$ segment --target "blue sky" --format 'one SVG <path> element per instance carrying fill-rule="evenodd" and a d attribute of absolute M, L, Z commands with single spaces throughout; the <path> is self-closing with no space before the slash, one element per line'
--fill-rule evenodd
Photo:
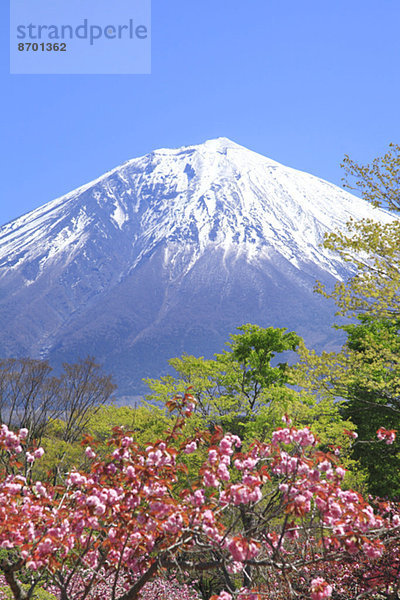
<path fill-rule="evenodd" d="M 0 224 L 5 222 L 73 189 L 125 161 L 160 147 L 174 147 L 201 142 L 208 138 L 224 136 L 283 163 L 312 173 L 339 184 L 341 177 L 340 162 L 345 152 L 363 163 L 384 152 L 389 142 L 400 142 L 400 0 L 337 0 L 330 2 L 318 0 L 152 0 L 152 75 L 9 75 L 8 18 L 7 1 L 1 3 L 1 89 L 0 100 L 1 130 L 1 189 Z"/>

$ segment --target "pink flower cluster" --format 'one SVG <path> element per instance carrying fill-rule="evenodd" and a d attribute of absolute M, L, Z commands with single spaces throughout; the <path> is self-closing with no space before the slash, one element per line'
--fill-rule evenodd
<path fill-rule="evenodd" d="M 235 562 L 239 562 L 243 563 L 247 560 L 251 560 L 259 553 L 260 547 L 256 542 L 249 541 L 242 536 L 239 535 L 232 538 L 228 538 L 225 542 L 225 546 L 229 551 Z"/>
<path fill-rule="evenodd" d="M 19 434 L 17 434 L 8 429 L 7 425 L 2 424 L 0 428 L 0 447 L 10 452 L 15 453 L 21 453 L 22 449 L 21 442 L 25 440 L 28 434 L 28 430 L 24 429 L 20 429 Z"/>
<path fill-rule="evenodd" d="M 234 597 L 238 600 L 260 600 L 261 595 L 251 590 L 247 590 L 246 588 L 242 588 Z M 234 600 L 231 594 L 223 590 L 218 596 L 214 596 L 211 600 Z M 266 596 L 263 593 L 263 599 L 267 600 Z"/>
<path fill-rule="evenodd" d="M 174 465 L 174 456 L 168 452 L 166 444 L 163 441 L 156 446 L 148 446 L 146 449 L 147 456 L 146 465 L 151 466 L 162 467 L 168 465 Z"/>
<path fill-rule="evenodd" d="M 207 487 L 219 487 L 222 482 L 228 482 L 230 478 L 229 468 L 231 463 L 231 458 L 234 452 L 234 447 L 239 448 L 242 442 L 239 437 L 231 434 L 226 434 L 220 441 L 218 447 L 209 449 L 208 456 L 208 462 L 209 466 L 203 469 L 203 484 Z"/>
<path fill-rule="evenodd" d="M 310 592 L 311 592 L 310 596 L 311 600 L 324 600 L 331 597 L 333 591 L 332 586 L 327 583 L 323 578 L 317 577 L 311 581 Z"/>
<path fill-rule="evenodd" d="M 272 433 L 272 443 L 276 445 L 280 443 L 283 443 L 287 445 L 292 444 L 298 444 L 303 447 L 310 446 L 314 445 L 316 441 L 315 437 L 307 427 L 302 429 L 298 430 L 294 428 L 288 429 L 289 428 L 279 429 Z"/>
<path fill-rule="evenodd" d="M 208 432 L 189 439 L 184 437 L 184 421 L 178 419 L 176 425 L 161 439 L 142 448 L 133 437 L 122 432 L 113 438 L 111 454 L 101 460 L 89 446 L 86 450 L 87 457 L 93 461 L 88 472 L 71 471 L 64 485 L 54 488 L 50 482 L 32 481 L 18 473 L 18 467 L 23 461 L 15 462 L 15 474 L 3 474 L 0 484 L 0 548 L 14 549 L 28 569 L 46 572 L 50 578 L 56 571 L 76 568 L 80 575 L 88 568 L 93 587 L 103 585 L 105 576 L 103 564 L 107 565 L 107 576 L 113 577 L 123 589 L 139 579 L 161 557 L 160 564 L 173 564 L 181 558 L 189 564 L 195 564 L 200 554 L 221 556 L 221 563 L 231 574 L 240 572 L 249 560 L 257 565 L 255 573 L 265 569 L 269 577 L 283 565 L 294 564 L 293 575 L 300 572 L 312 600 L 323 600 L 332 596 L 332 586 L 310 566 L 315 558 L 318 568 L 320 556 L 340 563 L 340 555 L 377 561 L 384 555 L 387 533 L 400 526 L 399 512 L 385 508 L 387 516 L 379 516 L 359 493 L 341 488 L 345 472 L 334 455 L 321 452 L 316 447 L 316 439 L 309 429 L 282 428 L 273 433 L 271 445 L 254 441 L 247 451 L 240 451 L 242 442 L 239 437 L 219 430 L 212 437 Z M 21 453 L 25 433 L 14 434 L 3 426 L 0 431 L 0 445 L 10 453 Z M 187 455 L 199 451 L 204 460 L 198 475 L 187 471 Z M 235 600 L 257 600 L 258 590 L 242 589 L 235 594 Z M 40 448 L 25 454 L 28 462 L 43 455 Z M 72 600 L 80 597 L 71 580 L 67 596 Z M 217 600 L 230 600 L 233 596 L 225 591 L 216 596 Z M 186 406 L 182 400 L 177 401 L 179 410 Z"/>
<path fill-rule="evenodd" d="M 386 444 L 389 445 L 393 444 L 396 439 L 396 430 L 392 429 L 393 430 L 388 430 L 383 427 L 380 427 L 377 431 L 377 438 L 380 440 L 385 441 Z"/>
<path fill-rule="evenodd" d="M 40 459 L 44 454 L 44 449 L 40 447 L 41 448 L 38 448 L 32 453 L 28 451 L 26 453 L 26 457 L 27 463 L 32 464 L 36 459 Z"/>

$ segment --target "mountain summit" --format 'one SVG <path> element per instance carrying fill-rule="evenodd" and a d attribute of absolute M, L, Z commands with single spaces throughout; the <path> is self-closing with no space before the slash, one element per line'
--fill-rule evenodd
<path fill-rule="evenodd" d="M 221 349 L 229 333 L 244 322 L 295 328 L 311 344 L 327 345 L 333 336 L 327 325 L 332 322 L 333 306 L 312 293 L 316 277 L 326 283 L 348 276 L 348 267 L 320 246 L 325 233 L 345 226 L 346 221 L 364 217 L 387 221 L 392 217 L 326 181 L 280 164 L 221 137 L 199 145 L 173 149 L 161 149 L 129 161 L 84 186 L 3 226 L 0 230 L 0 356 L 48 357 L 57 363 L 93 353 L 114 374 L 123 394 L 138 392 L 142 376 L 157 376 L 168 358 L 185 352 L 210 355 Z"/>

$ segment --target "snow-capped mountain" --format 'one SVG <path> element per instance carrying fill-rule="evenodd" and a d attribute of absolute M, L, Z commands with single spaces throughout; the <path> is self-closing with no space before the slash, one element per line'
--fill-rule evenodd
<path fill-rule="evenodd" d="M 330 304 L 312 292 L 316 277 L 326 283 L 348 276 L 348 267 L 320 246 L 325 232 L 344 227 L 348 219 L 366 217 L 387 221 L 392 217 L 343 190 L 317 177 L 289 168 L 242 147 L 223 137 L 196 146 L 159 150 L 127 162 L 94 181 L 7 224 L 0 229 L 0 356 L 24 355 L 46 357 L 58 362 L 93 353 L 116 378 L 123 394 L 137 390 L 141 377 L 158 375 L 168 358 L 185 352 L 210 355 L 219 350 L 237 325 L 246 322 L 289 327 L 298 331 L 309 343 L 323 345 L 334 338 L 329 328 L 334 310 Z"/>

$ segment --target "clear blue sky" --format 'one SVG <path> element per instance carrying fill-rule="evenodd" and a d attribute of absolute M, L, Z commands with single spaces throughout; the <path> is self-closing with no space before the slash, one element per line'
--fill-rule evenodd
<path fill-rule="evenodd" d="M 77 187 L 126 160 L 160 147 L 173 147 L 201 142 L 208 138 L 224 136 L 281 162 L 310 172 L 339 184 L 341 176 L 339 164 L 345 152 L 363 163 L 383 152 L 391 141 L 400 142 L 400 4 L 399 0 L 223 0 L 152 0 L 152 75 L 85 76 L 9 75 L 8 26 L 7 0 L 2 0 L 0 9 L 1 37 L 1 189 L 0 224 L 5 222 Z"/>

